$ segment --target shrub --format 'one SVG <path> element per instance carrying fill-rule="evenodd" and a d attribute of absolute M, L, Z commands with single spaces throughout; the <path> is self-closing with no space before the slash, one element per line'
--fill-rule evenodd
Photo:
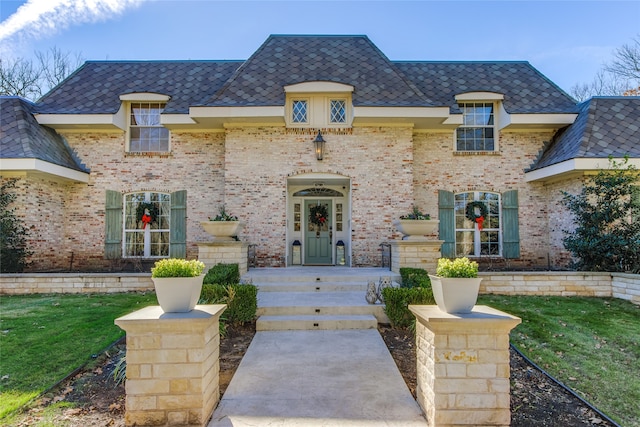
<path fill-rule="evenodd" d="M 17 195 L 8 191 L 16 186 L 16 179 L 10 179 L 0 185 L 0 272 L 5 273 L 9 273 L 22 272 L 28 265 L 27 259 L 32 253 L 27 246 L 27 239 L 29 236 L 29 230 L 23 225 L 22 220 L 17 217 L 14 209 L 9 207 L 17 199 Z"/>
<path fill-rule="evenodd" d="M 383 293 L 385 304 L 385 311 L 390 321 L 392 327 L 403 328 L 407 328 L 412 324 L 414 317 L 408 308 L 409 304 L 416 305 L 430 305 L 435 304 L 432 290 L 429 285 L 428 287 L 398 288 L 387 288 L 383 289 Z"/>
<path fill-rule="evenodd" d="M 205 266 L 203 262 L 196 260 L 188 260 L 176 258 L 168 258 L 156 261 L 151 271 L 153 278 L 180 277 L 197 277 L 203 273 Z"/>
<path fill-rule="evenodd" d="M 227 304 L 227 308 L 223 314 L 228 321 L 234 324 L 243 324 L 252 321 L 256 318 L 257 306 L 257 286 L 250 284 L 234 284 L 203 284 L 199 304 Z"/>
<path fill-rule="evenodd" d="M 443 258 L 439 258 L 436 272 L 437 276 L 448 278 L 476 278 L 478 275 L 478 263 L 474 261 L 470 261 L 467 257 L 452 259 Z"/>
<path fill-rule="evenodd" d="M 209 269 L 202 283 L 207 284 L 218 284 L 223 285 L 236 284 L 240 282 L 240 277 L 238 264 L 218 264 Z"/>
<path fill-rule="evenodd" d="M 427 271 L 419 268 L 402 267 L 400 268 L 401 282 L 401 287 L 405 288 L 424 287 L 422 288 L 430 287 L 430 280 Z"/>

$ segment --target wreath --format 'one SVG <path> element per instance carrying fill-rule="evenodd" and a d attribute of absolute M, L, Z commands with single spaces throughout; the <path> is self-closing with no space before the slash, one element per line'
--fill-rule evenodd
<path fill-rule="evenodd" d="M 310 211 L 309 220 L 312 224 L 319 226 L 323 226 L 327 222 L 328 218 L 328 214 L 326 205 L 322 204 L 318 204 L 318 205 L 310 207 Z"/>
<path fill-rule="evenodd" d="M 137 222 L 143 222 L 143 230 L 147 225 L 156 221 L 159 215 L 159 211 L 157 203 L 147 202 L 138 203 L 136 210 L 136 218 Z"/>
<path fill-rule="evenodd" d="M 478 229 L 482 230 L 484 221 L 488 215 L 488 211 L 487 207 L 485 203 L 480 201 L 473 201 L 468 203 L 465 210 L 465 214 L 466 218 L 478 224 Z M 480 214 L 476 214 L 476 208 L 480 209 L 479 210 Z"/>

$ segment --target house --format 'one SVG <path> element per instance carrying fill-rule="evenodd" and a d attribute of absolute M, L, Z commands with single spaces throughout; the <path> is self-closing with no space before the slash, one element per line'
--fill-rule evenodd
<path fill-rule="evenodd" d="M 561 190 L 579 191 L 585 176 L 607 165 L 607 158 L 629 156 L 634 164 L 640 165 L 640 97 L 594 98 L 580 105 L 527 62 L 390 61 L 366 36 L 273 36 L 244 61 L 88 61 L 35 104 L 18 98 L 2 97 L 1 178 L 18 177 L 18 212 L 30 229 L 33 271 L 67 270 L 96 271 L 112 268 L 114 263 L 172 256 L 198 257 L 198 244 L 210 239 L 199 223 L 216 215 L 221 206 L 246 223 L 238 238 L 255 246 L 257 266 L 284 267 L 294 264 L 341 265 L 335 251 L 338 244 L 344 245 L 346 266 L 380 266 L 380 243 L 401 238 L 391 222 L 416 207 L 440 221 L 438 235 L 444 256 L 469 256 L 488 263 L 508 262 L 513 268 L 565 267 L 571 258 L 562 245 L 563 230 L 572 227 L 571 218 L 559 204 Z M 146 212 L 152 219 L 148 226 L 141 218 Z M 482 225 L 471 219 L 482 214 Z M 294 242 L 301 252 L 294 258 Z"/>

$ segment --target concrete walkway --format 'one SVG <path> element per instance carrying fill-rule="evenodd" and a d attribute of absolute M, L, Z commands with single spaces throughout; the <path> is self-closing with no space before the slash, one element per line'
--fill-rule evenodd
<path fill-rule="evenodd" d="M 369 427 L 381 426 L 424 427 L 427 423 L 420 408 L 413 398 L 378 331 L 374 329 L 362 330 L 263 331 L 257 333 L 212 417 L 208 427 L 253 427 L 257 426 L 282 427 L 348 426 Z"/>

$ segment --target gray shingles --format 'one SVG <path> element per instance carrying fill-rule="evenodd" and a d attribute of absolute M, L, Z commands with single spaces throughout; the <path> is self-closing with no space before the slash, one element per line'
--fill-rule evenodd
<path fill-rule="evenodd" d="M 593 158 L 622 157 L 626 155 L 636 158 L 640 158 L 640 97 L 595 97 L 579 105 L 580 112 L 575 122 L 557 134 L 554 139 L 543 152 L 531 170 L 538 169 L 575 158 Z"/>
<path fill-rule="evenodd" d="M 30 159 L 38 159 L 78 171 L 89 172 L 76 159 L 71 150 L 62 137 L 50 129 L 38 124 L 33 115 L 33 105 L 24 99 L 16 97 L 0 97 L 0 157 L 5 158 Z"/>

